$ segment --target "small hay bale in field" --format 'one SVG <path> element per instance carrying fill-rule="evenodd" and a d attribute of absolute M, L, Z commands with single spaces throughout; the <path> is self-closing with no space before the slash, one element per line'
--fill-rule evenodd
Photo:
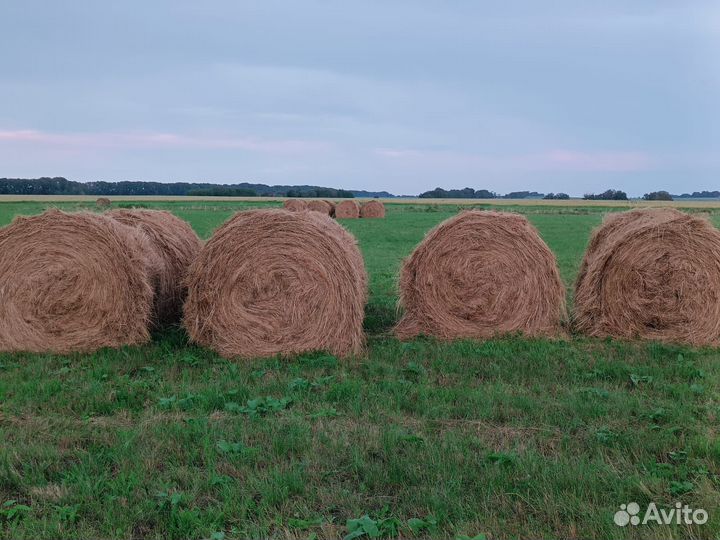
<path fill-rule="evenodd" d="M 190 225 L 170 212 L 157 210 L 124 209 L 111 211 L 107 215 L 123 224 L 141 229 L 149 238 L 161 262 L 160 270 L 156 277 L 154 318 L 157 325 L 177 323 L 181 319 L 182 307 L 187 291 L 185 280 L 188 269 L 202 248 L 202 243 Z"/>
<path fill-rule="evenodd" d="M 692 216 L 673 209 L 641 209 L 611 214 L 593 234 L 585 255 L 576 284 L 574 304 L 574 329 L 589 336 L 647 339 L 696 345 L 720 345 L 720 232 L 705 219 Z"/>
<path fill-rule="evenodd" d="M 101 197 L 96 200 L 96 206 L 99 208 L 107 208 L 111 206 L 111 200 L 107 198 L 103 197 Z"/>
<path fill-rule="evenodd" d="M 307 203 L 308 210 L 315 211 L 331 216 L 333 215 L 334 208 L 332 204 L 327 201 L 323 200 L 312 200 Z"/>
<path fill-rule="evenodd" d="M 351 199 L 347 199 L 340 202 L 336 203 L 335 208 L 335 217 L 339 219 L 356 219 L 360 217 L 360 208 L 359 204 L 355 201 Z"/>
<path fill-rule="evenodd" d="M 385 218 L 385 208 L 383 203 L 377 200 L 373 200 L 363 203 L 360 210 L 360 218 Z"/>
<path fill-rule="evenodd" d="M 158 262 L 153 256 L 149 240 L 143 232 L 124 225 L 106 216 L 87 212 L 68 214 L 55 209 L 38 216 L 15 219 L 10 225 L 0 230 L 0 351 L 56 352 L 57 353 L 88 352 L 101 348 L 144 343 L 150 339 L 149 326 L 153 303 L 153 281 Z"/>
<path fill-rule="evenodd" d="M 362 352 L 364 342 L 363 321 L 367 290 L 367 280 L 362 257 L 353 236 L 329 217 L 316 212 L 290 212 L 282 210 L 255 210 L 238 213 L 221 227 L 206 244 L 189 272 L 189 290 L 185 308 L 184 323 L 192 340 L 215 350 L 224 357 L 250 358 L 292 354 L 316 350 L 325 350 L 341 357 Z"/>
<path fill-rule="evenodd" d="M 284 208 L 287 210 L 296 212 L 299 211 L 303 211 L 308 209 L 308 205 L 305 200 L 294 198 L 284 200 Z"/>
<path fill-rule="evenodd" d="M 403 264 L 400 282 L 400 303 L 405 313 L 394 331 L 401 340 L 424 334 L 444 339 L 469 338 L 486 338 L 518 331 L 530 336 L 558 336 L 562 334 L 561 325 L 565 315 L 565 292 L 553 254 L 524 216 L 510 213 L 482 211 L 465 211 L 440 224 L 430 232 Z"/>

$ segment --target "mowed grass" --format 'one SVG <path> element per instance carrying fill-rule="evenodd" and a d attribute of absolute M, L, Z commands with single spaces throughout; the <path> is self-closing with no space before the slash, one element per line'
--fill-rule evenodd
<path fill-rule="evenodd" d="M 512 337 L 482 342 L 440 343 L 427 338 L 401 344 L 389 332 L 396 319 L 396 280 L 400 262 L 431 227 L 457 212 L 457 205 L 389 205 L 387 219 L 342 222 L 357 236 L 369 271 L 371 292 L 365 324 L 369 336 L 367 357 L 341 360 L 320 352 L 287 360 L 227 361 L 190 344 L 180 328 L 161 333 L 149 346 L 101 351 L 91 355 L 0 355 L 0 536 L 8 538 L 247 538 L 339 538 L 355 531 L 386 537 L 458 537 L 484 534 L 489 538 L 716 538 L 720 533 L 720 442 L 718 438 L 720 355 L 717 350 L 575 338 L 563 342 Z M 557 256 L 563 278 L 570 289 L 590 233 L 610 208 L 521 206 L 508 208 L 527 214 Z M 616 527 L 612 518 L 620 505 L 632 501 L 669 508 L 677 501 L 708 510 L 710 520 L 704 525 Z M 205 239 L 236 210 L 279 203 L 187 202 L 142 202 L 144 206 L 169 209 L 189 221 Z M 92 203 L 0 203 L 0 226 L 9 222 L 13 215 L 38 213 L 51 204 L 66 209 L 92 208 Z"/>

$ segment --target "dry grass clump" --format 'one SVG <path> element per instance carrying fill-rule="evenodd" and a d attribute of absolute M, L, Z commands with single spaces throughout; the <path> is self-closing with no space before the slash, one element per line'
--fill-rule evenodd
<path fill-rule="evenodd" d="M 385 218 L 385 208 L 383 203 L 377 200 L 373 200 L 363 203 L 360 210 L 360 218 Z"/>
<path fill-rule="evenodd" d="M 150 339 L 149 326 L 153 303 L 153 278 L 158 263 L 145 233 L 122 224 L 106 216 L 87 212 L 68 214 L 55 209 L 38 216 L 17 218 L 7 227 L 0 229 L 0 350 L 61 353 L 88 352 L 101 348 L 144 343 Z"/>
<path fill-rule="evenodd" d="M 157 324 L 170 324 L 179 322 L 182 314 L 182 307 L 187 291 L 185 280 L 188 269 L 202 248 L 202 242 L 188 223 L 167 211 L 138 209 L 126 210 L 110 211 L 106 214 L 119 222 L 139 229 L 146 233 L 161 263 L 155 282 L 155 302 L 154 319 Z"/>
<path fill-rule="evenodd" d="M 561 325 L 565 314 L 565 292 L 553 254 L 523 215 L 490 211 L 466 211 L 445 221 L 431 230 L 402 266 L 400 284 L 400 303 L 405 313 L 394 331 L 401 340 L 422 334 L 435 336 L 441 339 L 470 338 L 487 338 L 500 334 L 519 332 L 532 336 L 556 336 L 562 333 Z"/>
<path fill-rule="evenodd" d="M 111 200 L 107 198 L 103 197 L 101 197 L 96 200 L 96 206 L 99 208 L 107 208 L 111 206 Z"/>
<path fill-rule="evenodd" d="M 307 203 L 308 210 L 315 211 L 331 216 L 334 215 L 334 205 L 324 200 L 312 200 Z"/>
<path fill-rule="evenodd" d="M 367 291 L 367 280 L 362 257 L 353 236 L 330 218 L 317 212 L 290 212 L 283 210 L 252 210 L 238 213 L 221 227 L 207 243 L 191 268 L 189 275 L 189 292 L 185 307 L 184 323 L 192 340 L 215 350 L 224 357 L 268 357 L 317 350 L 326 350 L 338 356 L 358 354 L 363 350 L 364 337 L 362 328 Z"/>
<path fill-rule="evenodd" d="M 360 217 L 360 205 L 355 201 L 351 199 L 347 199 L 340 202 L 336 203 L 335 208 L 335 217 L 341 219 L 355 219 Z"/>
<path fill-rule="evenodd" d="M 720 232 L 705 219 L 689 215 L 674 209 L 641 209 L 609 215 L 593 235 L 585 255 L 576 284 L 574 307 L 574 326 L 577 331 L 592 336 L 609 336 L 621 338 L 639 338 L 699 345 L 720 345 Z"/>
<path fill-rule="evenodd" d="M 285 199 L 283 207 L 287 210 L 296 212 L 300 211 L 308 210 L 308 205 L 305 200 L 295 198 Z"/>

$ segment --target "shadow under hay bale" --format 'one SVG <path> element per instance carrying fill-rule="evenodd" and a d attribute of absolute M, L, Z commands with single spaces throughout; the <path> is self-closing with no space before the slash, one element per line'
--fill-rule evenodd
<path fill-rule="evenodd" d="M 290 212 L 283 210 L 253 210 L 239 213 L 219 228 L 200 253 L 189 273 L 189 290 L 184 312 L 184 323 L 192 340 L 215 350 L 224 357 L 250 358 L 292 354 L 316 350 L 325 350 L 339 356 L 359 354 L 364 346 L 363 321 L 367 292 L 367 280 L 363 260 L 353 236 L 329 217 L 317 212 Z"/>
<path fill-rule="evenodd" d="M 344 200 L 335 204 L 335 217 L 339 219 L 356 219 L 360 217 L 360 208 L 359 204 L 355 201 L 350 199 L 351 200 Z"/>
<path fill-rule="evenodd" d="M 300 199 L 293 198 L 285 200 L 283 205 L 286 210 L 297 212 L 298 211 L 303 211 L 308 209 L 308 206 L 305 200 Z"/>
<path fill-rule="evenodd" d="M 574 304 L 574 329 L 583 334 L 600 337 L 637 338 L 701 345 L 720 345 L 720 232 L 705 219 L 689 215 L 674 209 L 641 209 L 609 215 L 593 234 L 582 263 L 576 285 Z"/>
<path fill-rule="evenodd" d="M 202 242 L 189 224 L 167 211 L 130 209 L 110 211 L 106 214 L 121 223 L 138 228 L 147 234 L 161 262 L 155 285 L 155 301 L 154 318 L 157 325 L 179 323 L 182 315 L 182 307 L 187 291 L 185 280 L 188 269 L 202 248 Z"/>
<path fill-rule="evenodd" d="M 153 303 L 152 281 L 159 261 L 147 255 L 153 251 L 146 233 L 122 224 L 106 216 L 87 212 L 69 214 L 54 209 L 38 216 L 17 218 L 8 226 L 0 230 L 0 351 L 56 352 L 57 353 L 90 352 L 101 348 L 144 343 L 150 339 L 149 327 Z"/>
<path fill-rule="evenodd" d="M 360 211 L 360 218 L 385 218 L 385 207 L 383 203 L 379 201 L 375 200 L 371 200 L 362 204 Z"/>
<path fill-rule="evenodd" d="M 400 304 L 405 312 L 394 331 L 400 339 L 408 339 L 421 334 L 434 336 L 442 339 L 471 338 L 487 338 L 506 333 L 521 332 L 530 336 L 558 336 L 562 334 L 562 323 L 565 316 L 565 292 L 553 254 L 524 216 L 510 213 L 478 211 L 466 211 L 445 221 L 429 232 L 402 266 L 400 284 Z"/>
<path fill-rule="evenodd" d="M 331 216 L 334 214 L 334 206 L 327 201 L 321 200 L 312 200 L 307 203 L 308 210 L 315 211 Z"/>

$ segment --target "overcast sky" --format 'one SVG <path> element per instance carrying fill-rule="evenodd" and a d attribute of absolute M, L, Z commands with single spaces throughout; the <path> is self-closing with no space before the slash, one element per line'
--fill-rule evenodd
<path fill-rule="evenodd" d="M 524 189 L 575 194 L 618 187 L 635 196 L 656 188 L 677 192 L 720 188 L 720 2 L 700 0 L 432 1 L 315 1 L 305 0 L 149 1 L 3 0 L 0 4 L 0 177 L 64 176 L 76 180 L 129 180 L 243 182 L 308 184 L 413 194 L 436 187 L 490 189 L 501 193 Z"/>

